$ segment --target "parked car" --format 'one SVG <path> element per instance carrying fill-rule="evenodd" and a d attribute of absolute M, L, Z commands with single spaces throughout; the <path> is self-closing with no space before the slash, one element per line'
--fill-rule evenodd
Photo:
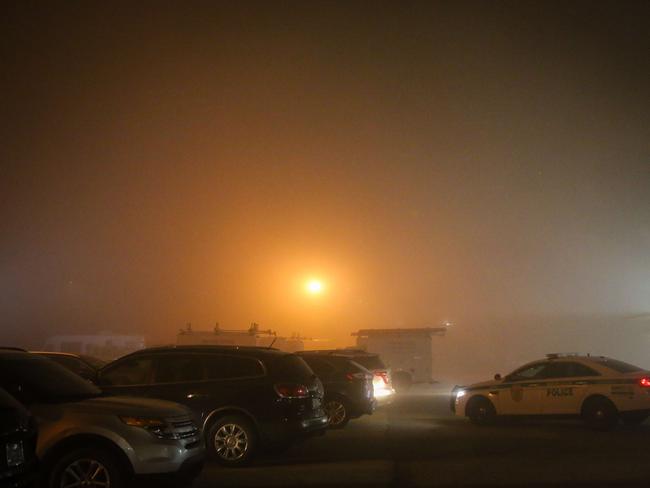
<path fill-rule="evenodd" d="M 43 351 L 31 351 L 35 354 L 41 355 L 49 358 L 67 368 L 81 377 L 90 381 L 95 381 L 98 370 L 107 364 L 107 362 L 91 356 L 70 353 Z"/>
<path fill-rule="evenodd" d="M 328 420 L 322 406 L 323 385 L 303 359 L 293 354 L 267 348 L 228 346 L 170 346 L 142 350 L 123 357 L 108 365 L 99 372 L 98 382 L 107 392 L 166 399 L 185 404 L 193 410 L 202 423 L 209 454 L 226 467 L 247 464 L 261 448 L 267 449 L 284 448 L 300 438 L 322 432 L 327 428 Z"/>
<path fill-rule="evenodd" d="M 36 425 L 33 418 L 22 405 L 0 387 L 0 486 L 10 488 L 19 488 L 32 486 L 36 479 L 37 469 L 36 445 L 37 433 Z"/>
<path fill-rule="evenodd" d="M 378 406 L 382 406 L 390 404 L 393 400 L 395 395 L 395 391 L 393 387 L 392 376 L 390 370 L 386 367 L 381 358 L 378 354 L 372 353 L 357 349 L 343 348 L 345 349 L 338 349 L 307 351 L 311 354 L 318 354 L 324 356 L 342 356 L 352 360 L 359 364 L 373 373 L 373 385 L 374 397 Z"/>
<path fill-rule="evenodd" d="M 352 419 L 357 418 L 365 414 L 372 414 L 375 408 L 376 402 L 373 392 L 373 373 L 354 361 L 345 356 L 335 355 L 322 356 L 316 353 L 303 352 L 299 354 L 323 382 L 325 392 L 324 399 L 324 407 L 328 416 L 330 427 L 335 429 L 342 428 Z"/>
<path fill-rule="evenodd" d="M 569 416 L 580 417 L 591 427 L 604 430 L 613 427 L 621 420 L 628 425 L 642 424 L 650 414 L 650 371 L 615 359 L 599 356 L 553 353 L 544 358 L 524 365 L 504 377 L 497 373 L 492 380 L 456 388 L 452 392 L 453 403 L 452 408 L 457 416 L 467 416 L 473 423 L 482 424 L 491 422 L 498 416 Z"/>
<path fill-rule="evenodd" d="M 166 479 L 176 479 L 180 483 L 190 480 L 200 472 L 205 455 L 201 434 L 189 410 L 180 405 L 159 400 L 123 397 L 105 397 L 98 388 L 51 360 L 38 355 L 14 350 L 0 349 L 0 386 L 25 405 L 35 418 L 39 429 L 37 448 L 44 485 L 53 488 L 73 486 L 101 486 L 105 488 L 119 488 L 127 485 L 133 476 L 144 477 L 162 476 Z"/>

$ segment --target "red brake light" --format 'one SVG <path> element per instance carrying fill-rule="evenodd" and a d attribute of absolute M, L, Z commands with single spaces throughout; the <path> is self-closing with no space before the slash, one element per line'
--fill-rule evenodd
<path fill-rule="evenodd" d="M 639 385 L 642 387 L 650 387 L 650 377 L 644 377 L 639 380 Z"/>
<path fill-rule="evenodd" d="M 309 391 L 307 386 L 298 384 L 275 384 L 274 388 L 277 394 L 282 398 L 309 398 Z"/>

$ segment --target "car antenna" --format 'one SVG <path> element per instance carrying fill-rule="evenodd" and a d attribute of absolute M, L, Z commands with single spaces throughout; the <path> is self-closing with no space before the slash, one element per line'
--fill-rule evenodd
<path fill-rule="evenodd" d="M 271 349 L 275 342 L 276 342 L 277 338 L 277 335 L 272 341 L 268 347 L 268 349 Z"/>

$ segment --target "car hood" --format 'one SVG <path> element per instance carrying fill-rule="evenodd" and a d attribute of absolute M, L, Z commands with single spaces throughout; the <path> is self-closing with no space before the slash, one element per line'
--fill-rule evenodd
<path fill-rule="evenodd" d="M 461 387 L 460 389 L 472 389 L 487 388 L 498 385 L 504 381 L 501 380 L 490 380 L 486 381 L 475 383 Z"/>
<path fill-rule="evenodd" d="M 105 397 L 96 397 L 68 403 L 62 405 L 71 410 L 88 414 L 101 414 L 124 415 L 166 417 L 164 418 L 183 416 L 189 415 L 189 410 L 185 407 L 179 404 L 162 400 L 122 396 L 107 396 Z"/>

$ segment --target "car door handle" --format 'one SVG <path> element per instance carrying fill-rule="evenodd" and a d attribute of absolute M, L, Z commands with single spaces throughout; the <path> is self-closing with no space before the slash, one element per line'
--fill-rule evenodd
<path fill-rule="evenodd" d="M 578 385 L 586 385 L 587 383 L 587 381 L 577 381 L 573 384 Z"/>

